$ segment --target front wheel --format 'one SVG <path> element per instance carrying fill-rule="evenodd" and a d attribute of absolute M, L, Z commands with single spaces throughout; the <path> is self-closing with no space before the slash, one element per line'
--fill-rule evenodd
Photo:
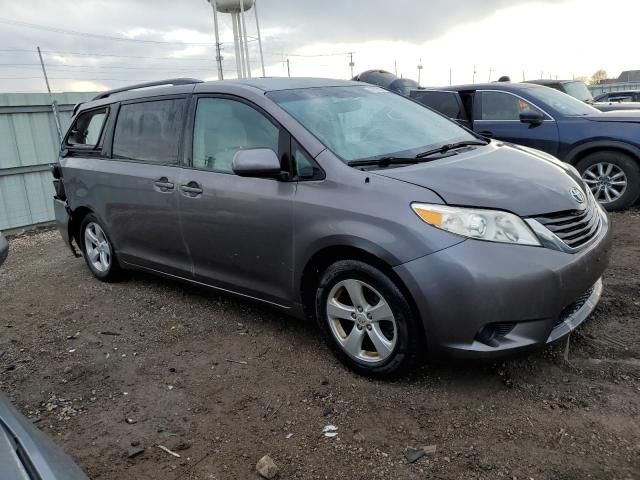
<path fill-rule="evenodd" d="M 416 319 L 404 295 L 390 278 L 380 270 L 366 263 L 353 260 L 346 260 L 333 263 L 324 273 L 317 288 L 315 302 L 315 315 L 326 341 L 341 361 L 356 372 L 374 376 L 394 376 L 404 372 L 417 356 L 421 332 L 417 325 Z"/>
<path fill-rule="evenodd" d="M 83 219 L 80 229 L 80 240 L 82 244 L 82 251 L 87 265 L 95 277 L 102 281 L 109 282 L 113 281 L 119 278 L 120 274 L 120 269 L 116 259 L 113 246 L 104 228 L 95 215 L 89 214 Z"/>
<path fill-rule="evenodd" d="M 633 205 L 640 195 L 640 167 L 634 159 L 623 153 L 615 151 L 603 151 L 590 154 L 579 162 L 576 166 L 580 173 L 584 182 L 588 185 L 597 201 L 601 203 L 606 209 L 612 211 L 626 209 Z"/>

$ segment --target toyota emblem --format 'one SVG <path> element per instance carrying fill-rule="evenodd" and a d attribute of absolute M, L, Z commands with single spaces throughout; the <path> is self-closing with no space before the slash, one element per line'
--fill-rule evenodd
<path fill-rule="evenodd" d="M 571 188 L 570 193 L 573 198 L 576 202 L 580 204 L 584 203 L 585 199 L 584 194 L 577 188 Z"/>

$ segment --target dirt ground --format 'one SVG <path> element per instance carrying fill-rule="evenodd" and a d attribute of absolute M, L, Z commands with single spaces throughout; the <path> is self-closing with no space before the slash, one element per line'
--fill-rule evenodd
<path fill-rule="evenodd" d="M 281 479 L 565 479 L 640 479 L 640 209 L 612 216 L 616 238 L 612 263 L 605 276 L 604 296 L 593 317 L 571 336 L 568 362 L 564 357 L 564 344 L 502 363 L 433 363 L 395 382 L 371 381 L 342 368 L 323 344 L 315 328 L 258 305 L 142 274 L 113 285 L 100 283 L 91 276 L 82 259 L 74 259 L 54 230 L 12 239 L 9 260 L 0 270 L 0 386 L 23 412 L 67 450 L 92 479 L 254 479 L 257 459 L 268 453 L 278 465 Z M 436 445 L 436 451 L 411 464 L 402 456 L 406 448 Z M 321 430 L 329 423 L 339 428 L 337 437 L 325 438 Z M 131 448 L 144 448 L 144 453 L 128 459 Z M 159 444 L 181 455 L 179 459 L 158 448 Z"/>

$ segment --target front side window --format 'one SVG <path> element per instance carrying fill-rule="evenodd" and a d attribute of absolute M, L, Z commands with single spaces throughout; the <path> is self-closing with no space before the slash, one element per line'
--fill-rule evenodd
<path fill-rule="evenodd" d="M 171 99 L 121 105 L 115 129 L 113 144 L 113 158 L 165 164 L 178 164 L 178 155 L 180 135 L 182 128 L 184 105 L 184 99 Z"/>
<path fill-rule="evenodd" d="M 224 98 L 200 98 L 197 105 L 193 139 L 193 167 L 197 168 L 225 173 L 232 173 L 232 162 L 236 152 L 241 149 L 262 148 L 268 148 L 278 153 L 279 128 L 261 113 L 254 108 L 244 103 Z"/>
<path fill-rule="evenodd" d="M 481 113 L 479 120 L 500 121 L 520 121 L 520 114 L 534 112 L 544 115 L 541 111 L 528 102 L 514 95 L 508 93 L 496 91 L 483 91 L 481 94 Z"/>
<path fill-rule="evenodd" d="M 375 86 L 339 86 L 275 91 L 268 94 L 269 98 L 292 116 L 329 149 L 344 161 L 378 158 L 391 155 L 413 156 L 431 148 L 460 141 L 473 141 L 478 139 L 455 123 L 428 109 L 406 98 Z"/>
<path fill-rule="evenodd" d="M 94 147 L 98 146 L 107 114 L 107 108 L 96 110 L 80 114 L 70 131 L 67 141 L 67 145 L 73 147 Z"/>

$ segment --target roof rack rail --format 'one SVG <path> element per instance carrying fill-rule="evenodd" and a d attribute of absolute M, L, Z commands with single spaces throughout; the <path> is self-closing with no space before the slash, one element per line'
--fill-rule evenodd
<path fill-rule="evenodd" d="M 171 79 L 159 81 L 142 83 L 120 88 L 109 90 L 101 93 L 93 98 L 92 101 L 103 99 L 108 97 L 114 94 L 133 90 L 156 86 L 169 85 L 175 86 L 180 85 L 186 85 L 199 83 L 203 83 L 202 80 L 190 78 L 174 78 L 176 79 Z"/>

